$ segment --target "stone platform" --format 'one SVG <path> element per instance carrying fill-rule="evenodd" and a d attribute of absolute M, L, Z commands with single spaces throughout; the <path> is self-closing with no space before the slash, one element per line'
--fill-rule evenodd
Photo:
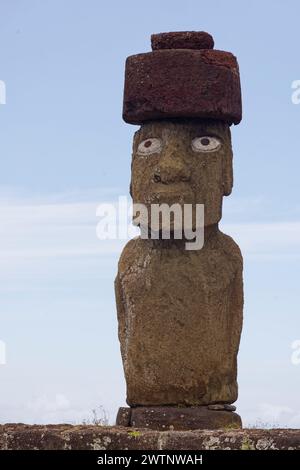
<path fill-rule="evenodd" d="M 8 424 L 0 426 L 0 450 L 57 450 L 170 450 L 256 450 L 300 450 L 300 429 L 273 429 L 269 430 L 261 429 L 222 430 L 214 431 L 205 430 L 181 431 L 150 431 L 152 430 L 120 427 L 89 426 L 85 425 L 75 426 L 63 424 L 59 425 L 39 425 Z"/>

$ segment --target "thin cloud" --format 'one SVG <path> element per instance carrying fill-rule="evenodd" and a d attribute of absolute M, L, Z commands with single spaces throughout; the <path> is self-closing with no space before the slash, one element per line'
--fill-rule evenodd
<path fill-rule="evenodd" d="M 42 199 L 32 197 L 27 202 L 17 196 L 14 200 L 11 194 L 5 199 L 2 192 L 2 203 L 0 209 L 1 224 L 0 233 L 0 255 L 2 259 L 13 258 L 22 260 L 31 258 L 46 257 L 61 257 L 103 255 L 119 253 L 127 240 L 99 240 L 96 236 L 96 227 L 99 220 L 96 216 L 97 207 L 101 203 L 117 205 L 117 198 L 108 198 L 107 194 L 110 190 L 102 192 L 103 199 L 81 202 L 84 197 L 83 193 L 77 194 L 77 202 L 75 193 L 60 195 L 58 199 L 54 194 Z M 237 241 L 246 257 L 260 258 L 266 260 L 290 255 L 294 257 L 300 255 L 300 221 L 291 222 L 249 223 L 229 223 L 220 225 L 222 231 L 232 236 Z M 55 203 L 51 202 L 56 199 L 60 201 Z"/>

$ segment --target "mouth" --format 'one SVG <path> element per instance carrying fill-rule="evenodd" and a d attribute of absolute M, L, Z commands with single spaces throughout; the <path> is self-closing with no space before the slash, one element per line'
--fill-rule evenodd
<path fill-rule="evenodd" d="M 151 194 L 153 202 L 166 202 L 170 203 L 183 202 L 192 202 L 193 197 L 193 193 L 189 184 L 182 182 L 178 183 L 169 183 L 171 184 L 156 183 L 152 188 Z"/>
<path fill-rule="evenodd" d="M 163 194 L 168 193 L 168 194 L 173 193 L 182 193 L 191 192 L 191 189 L 189 184 L 185 182 L 171 183 L 166 183 L 168 184 L 163 183 L 159 182 L 161 183 L 155 183 L 152 188 L 154 193 L 159 193 Z"/>

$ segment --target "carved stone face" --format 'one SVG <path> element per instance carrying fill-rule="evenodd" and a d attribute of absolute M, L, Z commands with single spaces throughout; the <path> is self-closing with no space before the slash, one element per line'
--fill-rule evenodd
<path fill-rule="evenodd" d="M 131 193 L 134 203 L 143 203 L 149 208 L 151 204 L 160 204 L 164 203 L 171 205 L 175 203 L 184 204 L 204 204 L 205 226 L 217 223 L 221 219 L 222 211 L 222 195 L 229 195 L 232 189 L 232 154 L 230 130 L 228 125 L 219 121 L 194 120 L 182 121 L 155 121 L 144 124 L 134 136 L 132 165 Z"/>

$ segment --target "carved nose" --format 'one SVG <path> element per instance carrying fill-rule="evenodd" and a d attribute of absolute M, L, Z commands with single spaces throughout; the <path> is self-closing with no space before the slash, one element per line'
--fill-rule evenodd
<path fill-rule="evenodd" d="M 175 155 L 169 155 L 161 160 L 161 161 L 154 171 L 154 177 L 153 175 L 154 182 L 161 182 L 166 184 L 175 182 L 190 181 L 190 171 L 185 164 L 180 158 Z"/>

